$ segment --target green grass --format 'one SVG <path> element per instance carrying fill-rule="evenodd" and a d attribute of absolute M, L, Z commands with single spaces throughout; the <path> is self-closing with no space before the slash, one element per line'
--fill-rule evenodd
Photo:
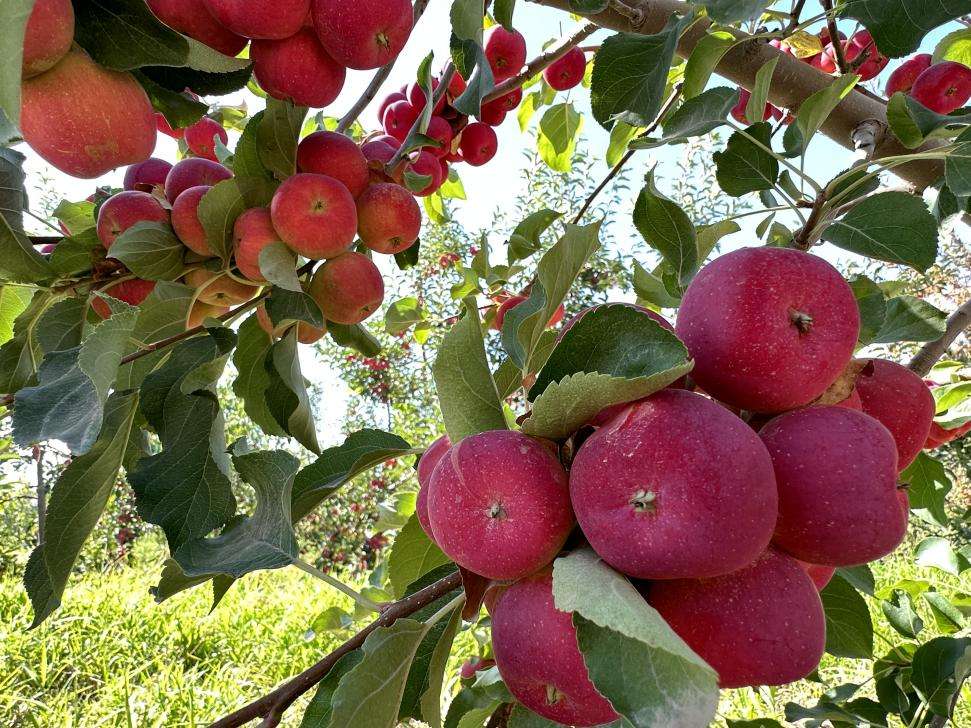
<path fill-rule="evenodd" d="M 155 551 L 147 549 L 132 566 L 106 574 L 88 574 L 74 579 L 65 596 L 64 606 L 36 631 L 26 631 L 31 619 L 30 605 L 19 581 L 0 579 L 0 726 L 7 728 L 185 727 L 202 726 L 268 691 L 287 677 L 301 671 L 349 636 L 349 631 L 307 637 L 312 618 L 330 605 L 350 609 L 350 600 L 294 568 L 252 575 L 238 582 L 215 611 L 209 614 L 209 589 L 200 587 L 157 606 L 147 590 L 157 581 L 159 561 Z M 791 700 L 810 706 L 825 687 L 803 681 L 786 687 L 724 692 L 718 714 L 731 718 L 782 717 L 785 703 Z M 904 578 L 927 579 L 946 592 L 970 591 L 968 581 L 912 565 L 912 542 L 892 557 L 874 565 L 879 588 Z M 868 680 L 870 662 L 825 658 L 819 672 L 830 686 Z M 475 650 L 471 633 L 464 633 L 449 669 L 449 685 L 453 685 L 456 666 Z M 879 632 L 899 644 L 877 607 L 872 616 Z M 306 698 L 289 712 L 282 725 L 298 726 Z M 968 700 L 963 700 L 955 725 L 971 725 Z M 925 611 L 925 640 L 937 632 Z M 884 653 L 888 644 L 878 637 L 875 642 L 877 653 Z M 872 695 L 872 682 L 862 693 Z"/>

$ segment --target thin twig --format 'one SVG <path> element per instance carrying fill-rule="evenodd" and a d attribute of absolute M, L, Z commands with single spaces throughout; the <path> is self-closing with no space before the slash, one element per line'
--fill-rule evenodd
<path fill-rule="evenodd" d="M 911 360 L 907 367 L 922 377 L 927 375 L 936 362 L 943 357 L 949 347 L 971 324 L 971 298 L 954 311 L 947 320 L 944 334 L 939 338 L 925 344 Z"/>
<path fill-rule="evenodd" d="M 796 248 L 800 250 L 808 250 L 815 241 L 813 234 L 815 229 L 823 216 L 826 198 L 825 190 L 817 194 L 811 208 L 810 214 L 801 228 L 796 233 L 793 238 L 793 243 Z"/>
<path fill-rule="evenodd" d="M 848 67 L 843 44 L 839 36 L 834 13 L 832 0 L 822 0 L 822 5 L 826 15 L 826 21 L 831 43 L 834 49 L 836 64 L 841 75 L 845 75 L 848 71 Z"/>
<path fill-rule="evenodd" d="M 210 728 L 237 728 L 257 718 L 264 717 L 263 725 L 269 728 L 278 724 L 283 712 L 301 696 L 323 680 L 340 658 L 362 646 L 367 637 L 378 628 L 391 625 L 400 618 L 408 616 L 461 586 L 461 574 L 457 571 L 404 599 L 387 605 L 381 616 L 331 653 L 303 672 L 283 684 L 268 694 L 211 724 Z"/>
<path fill-rule="evenodd" d="M 790 20 L 784 32 L 787 36 L 792 34 L 799 25 L 800 23 L 800 17 L 805 4 L 806 0 L 796 0 L 792 8 L 790 15 Z"/>
<path fill-rule="evenodd" d="M 633 155 L 636 150 L 630 148 L 624 155 L 613 167 L 587 198 L 571 224 L 577 225 L 599 194 L 621 170 Z M 680 95 L 682 87 L 679 83 L 672 92 L 652 124 L 640 134 L 638 138 L 645 137 L 653 133 L 676 102 Z"/>
<path fill-rule="evenodd" d="M 396 55 L 392 60 L 377 70 L 371 81 L 363 93 L 339 121 L 335 130 L 339 133 L 344 133 L 351 126 L 361 113 L 374 99 L 391 72 L 398 57 Z M 416 25 L 424 12 L 430 0 L 416 0 L 413 11 L 413 25 Z"/>
<path fill-rule="evenodd" d="M 591 22 L 585 24 L 572 34 L 550 49 L 529 62 L 520 73 L 500 83 L 482 99 L 483 103 L 490 102 L 511 92 L 520 87 L 528 80 L 541 72 L 599 29 L 597 24 Z"/>

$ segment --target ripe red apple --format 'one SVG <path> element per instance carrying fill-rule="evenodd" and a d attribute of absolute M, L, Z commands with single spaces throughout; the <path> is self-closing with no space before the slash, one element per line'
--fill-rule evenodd
<path fill-rule="evenodd" d="M 176 199 L 172 207 L 172 227 L 182 242 L 192 251 L 202 256 L 211 257 L 215 255 L 208 242 L 206 231 L 198 217 L 198 207 L 202 199 L 212 187 L 201 185 L 184 190 Z"/>
<path fill-rule="evenodd" d="M 97 220 L 97 233 L 106 251 L 110 248 L 118 236 L 136 224 L 142 222 L 168 223 L 169 213 L 153 195 L 138 191 L 123 191 L 112 196 L 100 207 Z"/>
<path fill-rule="evenodd" d="M 584 76 L 586 68 L 586 56 L 578 47 L 573 47 L 567 53 L 547 67 L 543 72 L 543 77 L 551 88 L 560 91 L 571 89 L 580 84 Z"/>
<path fill-rule="evenodd" d="M 142 162 L 150 156 L 155 144 L 156 132 L 154 113 L 146 93 L 131 74 L 113 71 L 99 66 L 81 50 L 71 50 L 48 72 L 22 81 L 21 132 L 30 147 L 53 166 L 70 175 L 82 178 L 97 177 L 117 167 Z"/>
<path fill-rule="evenodd" d="M 383 125 L 384 114 L 390 105 L 399 101 L 408 101 L 408 98 L 406 94 L 400 91 L 395 91 L 386 95 L 379 105 L 376 114 L 379 124 Z"/>
<path fill-rule="evenodd" d="M 449 99 L 453 100 L 459 97 L 466 91 L 467 87 L 466 81 L 456 69 L 451 76 L 446 94 Z"/>
<path fill-rule="evenodd" d="M 26 25 L 23 44 L 22 75 L 24 79 L 37 75 L 55 66 L 69 51 L 73 41 L 75 22 L 73 6 L 71 0 L 36 0 Z"/>
<path fill-rule="evenodd" d="M 165 181 L 165 197 L 171 204 L 184 190 L 198 186 L 214 186 L 219 182 L 233 177 L 231 171 L 221 164 L 207 159 L 199 158 L 186 158 L 177 163 L 170 171 Z"/>
<path fill-rule="evenodd" d="M 570 478 L 571 499 L 581 528 L 593 548 L 608 564 L 628 575 L 646 579 L 698 578 L 725 574 L 752 562 L 769 544 L 776 519 L 777 497 L 771 460 L 759 438 L 744 422 L 705 397 L 684 390 L 665 389 L 617 414 L 583 443 L 573 462 Z"/>
<path fill-rule="evenodd" d="M 613 722 L 619 717 L 608 700 L 601 695 L 591 681 L 579 647 L 571 613 L 558 610 L 555 606 L 552 590 L 552 570 L 547 568 L 508 587 L 499 596 L 492 609 L 492 645 L 498 670 L 510 692 L 526 707 L 544 718 L 563 724 L 575 726 L 594 726 Z"/>
<path fill-rule="evenodd" d="M 208 304 L 197 300 L 192 306 L 187 317 L 186 324 L 186 329 L 192 329 L 203 324 L 206 318 L 217 318 L 230 310 L 230 306 L 221 306 Z"/>
<path fill-rule="evenodd" d="M 440 147 L 425 147 L 426 150 L 435 156 L 441 158 L 448 154 L 451 150 L 453 134 L 451 125 L 444 119 L 438 116 L 433 116 L 430 120 L 428 127 L 425 133 L 428 136 L 436 140 L 440 143 Z"/>
<path fill-rule="evenodd" d="M 358 235 L 367 247 L 379 253 L 394 254 L 409 248 L 418 239 L 422 220 L 420 208 L 414 197 L 408 190 L 394 183 L 377 183 L 369 186 L 357 200 Z"/>
<path fill-rule="evenodd" d="M 270 207 L 273 226 L 286 244 L 298 254 L 313 260 L 318 260 L 338 256 L 349 248 L 356 237 L 357 217 L 355 202 L 347 188 L 336 179 L 322 174 L 300 173 L 286 179 L 273 196 Z"/>
<path fill-rule="evenodd" d="M 155 112 L 154 117 L 155 118 L 157 131 L 177 140 L 180 140 L 184 138 L 184 128 L 180 128 L 176 129 L 171 126 L 163 114 L 159 112 Z"/>
<path fill-rule="evenodd" d="M 498 306 L 491 328 L 501 331 L 505 316 L 508 312 L 528 299 L 528 295 L 517 294 L 504 298 Z M 547 328 L 551 328 L 561 321 L 564 315 L 564 308 L 562 303 L 554 312 L 547 324 Z"/>
<path fill-rule="evenodd" d="M 492 70 L 495 82 L 498 83 L 514 76 L 521 70 L 526 61 L 527 52 L 525 39 L 518 31 L 505 29 L 502 25 L 494 25 L 485 32 L 483 46 L 486 57 Z"/>
<path fill-rule="evenodd" d="M 423 149 L 417 155 L 406 167 L 410 172 L 416 175 L 429 177 L 430 179 L 422 189 L 412 192 L 416 196 L 427 196 L 435 192 L 441 185 L 444 181 L 442 177 L 443 170 L 436 156 L 430 152 Z"/>
<path fill-rule="evenodd" d="M 491 105 L 487 103 L 481 106 L 478 116 L 479 121 L 492 127 L 496 127 L 501 125 L 505 119 L 507 114 L 506 110 L 500 106 L 495 104 Z"/>
<path fill-rule="evenodd" d="M 304 25 L 310 11 L 310 0 L 202 0 L 203 4 L 221 25 L 240 36 L 253 39 L 283 39 L 296 34 Z"/>
<path fill-rule="evenodd" d="M 313 277 L 308 292 L 318 304 L 327 320 L 345 324 L 356 324 L 368 318 L 380 305 L 384 296 L 384 284 L 380 271 L 367 256 L 354 252 L 346 252 L 328 260 L 318 268 Z"/>
<path fill-rule="evenodd" d="M 326 326 L 319 328 L 302 321 L 297 323 L 297 342 L 307 345 L 315 343 L 321 339 L 327 332 Z M 277 334 L 263 303 L 260 303 L 256 310 L 257 321 L 263 330 L 273 338 L 276 338 Z"/>
<path fill-rule="evenodd" d="M 248 285 L 235 280 L 218 271 L 213 271 L 202 268 L 197 268 L 186 274 L 184 278 L 187 285 L 197 289 L 202 289 L 197 300 L 213 306 L 233 306 L 251 300 L 260 290 L 259 286 Z"/>
<path fill-rule="evenodd" d="M 794 559 L 770 548 L 752 564 L 733 573 L 709 579 L 662 581 L 650 584 L 647 599 L 677 634 L 718 673 L 721 688 L 785 684 L 805 677 L 815 669 L 824 651 L 825 639 L 825 619 L 819 596 L 811 579 Z"/>
<path fill-rule="evenodd" d="M 742 124 L 748 125 L 748 121 L 746 115 L 746 108 L 752 94 L 747 89 L 739 88 L 740 94 L 738 103 L 734 106 L 730 113 L 736 121 Z M 771 104 L 766 103 L 763 114 L 763 122 L 773 118 L 782 119 L 782 111 Z"/>
<path fill-rule="evenodd" d="M 772 458 L 779 493 L 779 516 L 772 542 L 795 557 L 813 564 L 832 566 L 858 565 L 880 558 L 893 550 L 905 536 L 908 514 L 906 506 L 898 497 L 896 447 L 888 430 L 870 415 L 843 407 L 816 406 L 780 415 L 762 428 L 759 434 Z"/>
<path fill-rule="evenodd" d="M 964 106 L 971 97 L 971 69 L 959 62 L 946 61 L 934 65 L 922 72 L 914 82 L 911 91 L 911 96 L 926 107 L 940 114 L 948 114 Z"/>
<path fill-rule="evenodd" d="M 934 398 L 921 378 L 910 370 L 894 362 L 880 359 L 870 359 L 867 366 L 857 379 L 856 387 L 862 403 L 863 411 L 883 424 L 890 432 L 896 444 L 898 455 L 898 468 L 902 470 L 909 466 L 914 460 L 926 441 L 936 409 Z"/>
<path fill-rule="evenodd" d="M 677 317 L 676 331 L 696 362 L 691 377 L 713 397 L 735 407 L 760 412 L 779 412 L 807 404 L 823 393 L 848 365 L 859 334 L 859 314 L 853 291 L 835 268 L 821 258 L 793 249 L 761 247 L 741 249 L 719 257 L 702 269 L 687 288 Z"/>
<path fill-rule="evenodd" d="M 191 152 L 196 156 L 215 161 L 219 161 L 215 153 L 217 137 L 223 145 L 227 145 L 229 140 L 228 134 L 221 124 L 209 117 L 204 116 L 184 130 L 184 139 Z"/>
<path fill-rule="evenodd" d="M 548 564 L 562 547 L 574 523 L 570 502 L 566 474 L 559 462 L 545 446 L 521 433 L 507 430 L 495 430 L 469 436 L 452 446 L 432 474 L 428 497 L 430 522 L 439 547 L 456 563 L 489 579 L 518 579 Z"/>
<path fill-rule="evenodd" d="M 353 197 L 357 198 L 368 185 L 369 177 L 367 160 L 361 150 L 351 138 L 343 134 L 329 131 L 317 131 L 304 138 L 299 144 L 297 150 L 297 167 L 299 171 L 327 175 L 343 183 Z"/>
<path fill-rule="evenodd" d="M 407 93 L 407 98 L 414 108 L 420 111 L 424 109 L 426 103 L 425 90 L 416 82 L 409 85 Z M 436 104 L 433 110 L 433 114 L 440 114 L 445 106 L 446 100 L 444 94 Z M 439 84 L 439 80 L 436 78 L 431 78 L 431 87 L 433 95 Z"/>
<path fill-rule="evenodd" d="M 388 106 L 383 117 L 383 127 L 386 133 L 399 141 L 404 141 L 419 115 L 420 111 L 407 101 L 397 101 Z"/>
<path fill-rule="evenodd" d="M 867 81 L 877 76 L 888 65 L 889 59 L 879 51 L 869 31 L 861 30 L 853 35 L 845 45 L 845 57 L 848 63 L 857 65 L 855 72 L 860 76 L 862 81 Z"/>
<path fill-rule="evenodd" d="M 247 39 L 235 34 L 219 23 L 200 0 L 147 0 L 148 5 L 154 14 L 168 26 L 228 56 L 236 56 L 246 45 Z"/>
<path fill-rule="evenodd" d="M 936 422 L 932 422 L 928 437 L 924 445 L 924 449 L 935 449 L 942 446 L 959 439 L 971 431 L 971 422 L 952 428 L 944 428 Z"/>
<path fill-rule="evenodd" d="M 836 571 L 836 567 L 812 564 L 797 560 L 798 564 L 807 574 L 813 582 L 817 590 L 821 592 L 831 580 Z"/>
<path fill-rule="evenodd" d="M 886 86 L 886 94 L 888 98 L 898 92 L 909 92 L 918 77 L 932 65 L 932 55 L 927 53 L 914 55 L 903 63 L 891 73 Z"/>
<path fill-rule="evenodd" d="M 387 179 L 383 171 L 384 166 L 394 157 L 400 142 L 385 135 L 384 137 L 367 141 L 361 147 L 361 151 L 368 163 L 369 181 L 383 181 Z M 392 139 L 397 146 L 393 146 L 387 139 Z"/>
<path fill-rule="evenodd" d="M 438 464 L 451 447 L 451 442 L 447 435 L 443 435 L 435 440 L 426 450 L 419 460 L 417 470 L 417 478 L 419 485 L 419 489 L 416 500 L 416 513 L 419 523 L 426 534 L 431 540 L 435 540 L 432 530 L 428 510 L 428 492 L 432 474 Z"/>
<path fill-rule="evenodd" d="M 155 282 L 135 278 L 108 285 L 103 288 L 102 292 L 114 298 L 133 306 L 139 306 L 155 288 Z M 108 318 L 111 312 L 107 303 L 95 295 L 91 300 L 91 307 L 100 318 L 104 319 Z"/>
<path fill-rule="evenodd" d="M 346 67 L 359 70 L 373 69 L 383 66 L 399 55 L 409 38 L 413 23 L 413 10 L 409 0 L 312 0 L 314 26 L 322 44 L 337 61 Z"/>
<path fill-rule="evenodd" d="M 170 163 L 164 160 L 156 158 L 150 158 L 142 162 L 129 166 L 126 170 L 122 187 L 126 190 L 132 190 L 149 191 L 156 186 L 163 187 L 168 174 L 172 167 Z"/>
<path fill-rule="evenodd" d="M 280 40 L 255 40 L 251 46 L 251 57 L 254 63 L 254 74 L 261 87 L 271 96 L 278 99 L 292 100 L 295 104 L 317 108 L 325 107 L 335 100 L 342 90 L 345 78 L 345 70 L 323 47 L 311 29 L 306 28 L 293 35 Z"/>
<path fill-rule="evenodd" d="M 236 264 L 241 274 L 247 279 L 258 282 L 262 282 L 266 280 L 259 267 L 259 254 L 270 243 L 280 241 L 280 237 L 272 225 L 271 216 L 269 208 L 252 208 L 243 212 L 237 219 L 234 225 L 234 247 Z"/>
<path fill-rule="evenodd" d="M 482 122 L 474 122 L 467 125 L 462 131 L 459 146 L 463 160 L 474 166 L 480 166 L 486 164 L 495 156 L 498 146 L 497 135 L 492 127 Z"/>

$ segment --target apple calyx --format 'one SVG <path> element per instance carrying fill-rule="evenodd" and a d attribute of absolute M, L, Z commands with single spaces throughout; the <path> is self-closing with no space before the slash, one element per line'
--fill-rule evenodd
<path fill-rule="evenodd" d="M 629 503 L 633 508 L 634 512 L 639 513 L 655 513 L 657 509 L 655 503 L 657 496 L 655 492 L 642 489 L 635 492 L 630 499 Z"/>
<path fill-rule="evenodd" d="M 800 333 L 807 334 L 812 330 L 813 318 L 810 314 L 800 311 L 794 309 L 790 309 L 789 316 L 790 320 Z"/>

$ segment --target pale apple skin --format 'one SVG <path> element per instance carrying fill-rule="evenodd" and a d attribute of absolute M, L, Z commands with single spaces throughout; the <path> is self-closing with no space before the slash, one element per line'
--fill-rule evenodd
<path fill-rule="evenodd" d="M 25 79 L 40 74 L 56 65 L 70 50 L 74 38 L 75 20 L 73 6 L 71 0 L 36 0 L 33 7 L 25 29 L 23 49 L 22 72 Z"/>
<path fill-rule="evenodd" d="M 318 304 L 327 320 L 350 325 L 362 322 L 378 309 L 384 297 L 384 284 L 380 271 L 367 256 L 354 252 L 347 252 L 328 260 L 318 268 L 311 280 L 308 292 Z"/>
<path fill-rule="evenodd" d="M 188 272 L 185 277 L 186 284 L 203 291 L 198 295 L 198 300 L 206 304 L 220 307 L 237 305 L 250 300 L 259 293 L 259 286 L 244 284 L 216 271 L 211 271 L 201 268 Z"/>

